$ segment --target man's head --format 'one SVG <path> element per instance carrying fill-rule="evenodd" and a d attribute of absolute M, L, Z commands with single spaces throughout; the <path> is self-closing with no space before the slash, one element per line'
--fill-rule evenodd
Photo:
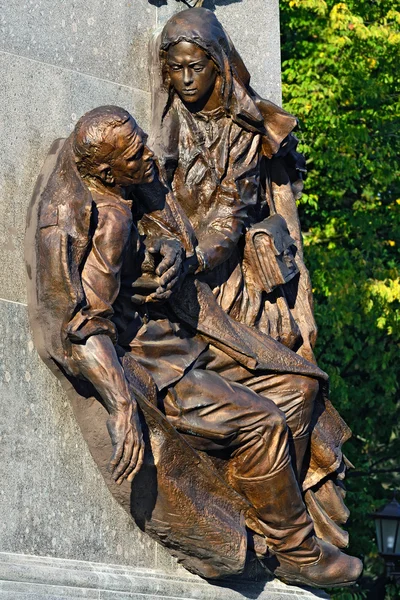
<path fill-rule="evenodd" d="M 76 163 L 81 176 L 85 178 L 100 179 L 104 185 L 125 187 L 134 184 L 150 183 L 154 177 L 154 170 L 153 153 L 145 146 L 146 136 L 129 113 L 120 107 L 112 106 L 103 106 L 86 113 L 77 123 L 72 136 L 72 142 Z"/>

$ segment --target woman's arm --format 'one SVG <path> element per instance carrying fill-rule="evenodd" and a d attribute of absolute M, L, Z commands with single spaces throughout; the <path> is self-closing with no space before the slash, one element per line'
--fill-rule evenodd
<path fill-rule="evenodd" d="M 249 219 L 249 210 L 257 203 L 259 183 L 259 154 L 260 136 L 244 130 L 233 124 L 229 142 L 229 154 L 227 170 L 216 190 L 209 217 L 198 233 L 198 245 L 196 251 L 199 261 L 199 271 L 211 270 L 228 259 L 243 233 Z"/>

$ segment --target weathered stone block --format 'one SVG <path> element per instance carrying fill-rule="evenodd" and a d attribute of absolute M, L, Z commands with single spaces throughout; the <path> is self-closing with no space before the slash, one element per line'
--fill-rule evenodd
<path fill-rule="evenodd" d="M 24 599 L 63 600 L 87 599 L 94 600 L 153 600 L 165 598 L 180 600 L 243 600 L 243 598 L 256 598 L 260 600 L 305 600 L 328 599 L 327 595 L 321 592 L 301 589 L 297 587 L 289 587 L 277 581 L 243 582 L 229 581 L 219 584 L 211 584 L 191 575 L 173 575 L 157 570 L 117 566 L 94 563 L 0 553 L 0 600 Z"/>
<path fill-rule="evenodd" d="M 157 8 L 146 0 L 92 0 L 72 2 L 65 2 L 49 0 L 38 0 L 34 2 L 16 2 L 2 3 L 0 49 L 25 57 L 57 66 L 95 76 L 102 79 L 141 89 L 148 89 L 147 63 L 146 46 L 150 31 L 154 28 Z"/>
<path fill-rule="evenodd" d="M 157 564 L 154 542 L 141 532 L 126 513 L 112 498 L 90 455 L 73 415 L 68 401 L 58 382 L 39 358 L 30 337 L 26 307 L 20 304 L 0 301 L 0 396 L 2 400 L 2 416 L 0 427 L 2 458 L 0 465 L 0 479 L 2 483 L 0 493 L 0 547 L 2 551 L 93 561 L 117 563 L 145 568 L 156 568 Z M 157 548 L 158 553 L 164 553 L 163 548 Z"/>

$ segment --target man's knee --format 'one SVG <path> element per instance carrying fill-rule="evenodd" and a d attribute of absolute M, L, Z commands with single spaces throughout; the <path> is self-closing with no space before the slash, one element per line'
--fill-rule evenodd
<path fill-rule="evenodd" d="M 261 406 L 257 402 L 257 406 L 249 407 L 249 413 L 253 413 L 254 417 L 256 417 L 252 431 L 256 433 L 256 435 L 261 435 L 264 437 L 275 436 L 279 436 L 287 433 L 287 424 L 285 415 L 273 402 L 263 398 Z"/>
<path fill-rule="evenodd" d="M 185 415 L 185 422 L 191 421 L 191 431 L 197 425 L 199 429 L 203 428 L 213 432 L 213 437 L 239 438 L 264 437 L 285 433 L 287 429 L 286 417 L 273 401 L 261 396 L 250 389 L 240 384 L 226 380 L 216 373 L 199 369 L 193 369 L 175 386 L 175 411 L 171 405 L 171 397 L 165 404 L 165 409 L 169 416 Z"/>
<path fill-rule="evenodd" d="M 231 401 L 237 416 L 237 423 L 239 435 L 244 434 L 248 440 L 254 433 L 254 437 L 266 437 L 280 436 L 287 433 L 287 423 L 285 415 L 273 401 L 260 395 L 248 388 L 240 384 L 231 383 L 233 395 Z"/>
<path fill-rule="evenodd" d="M 288 429 L 285 416 L 274 404 L 273 406 L 264 407 L 258 414 L 260 418 L 257 423 L 254 421 L 252 428 L 245 428 L 239 432 L 237 439 L 237 448 L 234 453 L 237 474 L 241 477 L 263 477 L 274 471 L 278 470 L 287 463 L 289 459 L 288 446 L 289 441 L 288 436 Z"/>
<path fill-rule="evenodd" d="M 300 437 L 308 433 L 315 405 L 315 400 L 319 391 L 319 381 L 313 378 L 302 376 L 294 376 L 292 383 L 293 388 L 298 396 L 298 406 L 296 411 L 292 411 L 292 413 L 288 419 L 288 423 L 293 437 Z"/>

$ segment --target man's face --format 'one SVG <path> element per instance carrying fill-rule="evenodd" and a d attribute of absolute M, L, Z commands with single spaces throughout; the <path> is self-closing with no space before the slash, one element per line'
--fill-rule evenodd
<path fill-rule="evenodd" d="M 214 88 L 218 73 L 215 63 L 210 59 L 200 47 L 195 44 L 190 42 L 183 41 L 170 47 L 168 51 L 167 60 L 167 65 L 171 83 L 182 100 L 186 103 L 195 103 L 202 100 L 212 93 Z"/>
<path fill-rule="evenodd" d="M 155 175 L 154 155 L 149 148 L 145 145 L 146 137 L 142 130 L 137 126 L 135 127 L 133 122 L 130 120 L 121 126 L 114 129 L 112 135 L 114 136 L 113 143 L 115 149 L 109 159 L 109 172 L 116 184 L 122 186 L 128 186 L 134 184 L 152 183 Z"/>

